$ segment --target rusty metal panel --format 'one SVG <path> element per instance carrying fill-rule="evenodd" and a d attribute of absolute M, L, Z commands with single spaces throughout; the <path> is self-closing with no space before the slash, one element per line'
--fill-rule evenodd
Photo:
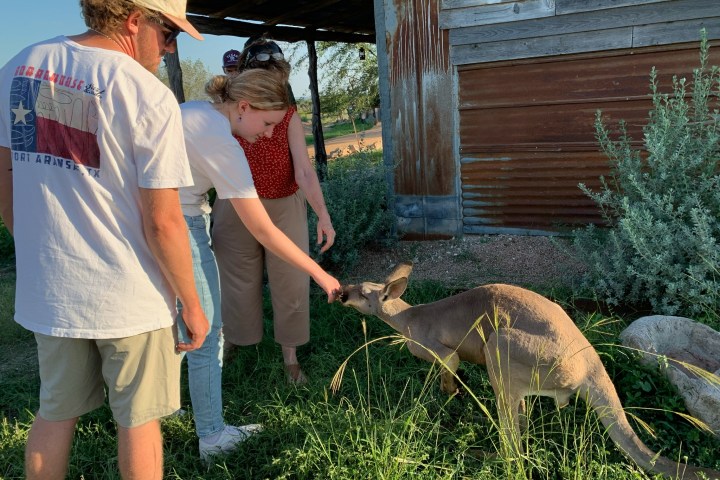
<path fill-rule="evenodd" d="M 630 133 L 639 148 L 642 144 L 642 128 L 652 107 L 649 91 L 649 72 L 653 65 L 660 71 L 663 91 L 668 91 L 673 75 L 692 77 L 692 69 L 699 64 L 699 48 L 695 45 L 678 47 L 628 50 L 620 53 L 587 54 L 530 61 L 497 63 L 459 69 L 460 141 L 463 230 L 470 233 L 483 228 L 558 231 L 584 224 L 602 222 L 595 204 L 577 187 L 580 182 L 598 190 L 600 176 L 609 173 L 608 161 L 598 149 L 594 127 L 595 112 L 599 109 L 613 128 L 621 118 L 627 121 Z"/>
<path fill-rule="evenodd" d="M 572 225 L 601 222 L 601 218 L 593 202 L 581 192 L 577 184 L 582 183 L 595 190 L 600 187 L 599 176 L 609 173 L 606 160 L 599 152 L 529 152 L 507 151 L 485 155 L 477 154 L 463 157 L 461 161 L 462 203 L 464 225 L 469 226 L 504 227 L 556 231 Z"/>
<path fill-rule="evenodd" d="M 513 107 L 465 110 L 460 111 L 461 154 L 488 146 L 524 145 L 528 148 L 558 144 L 562 145 L 588 143 L 595 144 L 593 127 L 596 113 L 600 109 L 604 117 L 613 123 L 622 118 L 628 122 L 628 128 L 632 137 L 637 140 L 642 138 L 641 127 L 647 117 L 647 113 L 651 106 L 650 99 L 621 102 L 608 102 L 576 103 L 544 105 L 528 105 Z"/>
<path fill-rule="evenodd" d="M 576 101 L 585 102 L 597 100 L 605 101 L 647 98 L 650 84 L 649 73 L 653 67 L 657 69 L 661 90 L 669 89 L 674 75 L 692 78 L 692 69 L 699 64 L 698 47 L 696 43 L 681 49 L 659 51 L 651 49 L 589 55 L 581 55 L 529 61 L 476 65 L 458 68 L 459 76 L 460 110 L 466 109 L 539 104 L 566 103 Z M 714 64 L 720 63 L 720 49 L 714 47 L 709 50 Z"/>
<path fill-rule="evenodd" d="M 388 47 L 391 123 L 383 128 L 389 128 L 392 139 L 392 157 L 395 162 L 395 192 L 401 195 L 456 195 L 455 186 L 458 173 L 453 158 L 453 108 L 453 90 L 450 86 L 453 78 L 449 60 L 448 32 L 440 30 L 438 26 L 439 1 L 435 0 L 393 0 L 392 6 L 395 25 L 387 30 L 386 37 Z"/>

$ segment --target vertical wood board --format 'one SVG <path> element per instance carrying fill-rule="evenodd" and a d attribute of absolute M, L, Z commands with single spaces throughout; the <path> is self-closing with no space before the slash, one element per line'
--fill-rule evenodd
<path fill-rule="evenodd" d="M 404 195 L 453 195 L 456 190 L 457 171 L 453 157 L 453 135 L 452 130 L 454 110 L 448 107 L 453 104 L 452 88 L 447 88 L 453 77 L 449 61 L 449 45 L 446 32 L 441 31 L 438 25 L 439 3 L 435 0 L 393 0 L 393 12 L 395 16 L 395 28 L 387 32 L 387 41 L 389 46 L 390 94 L 391 123 L 385 128 L 390 128 L 393 139 L 392 156 L 395 163 L 395 192 Z"/>

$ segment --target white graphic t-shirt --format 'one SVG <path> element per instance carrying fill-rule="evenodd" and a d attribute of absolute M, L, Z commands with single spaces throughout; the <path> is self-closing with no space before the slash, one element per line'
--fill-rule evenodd
<path fill-rule="evenodd" d="M 14 224 L 17 266 L 16 321 L 29 330 L 49 335 L 82 338 L 110 338 L 131 336 L 171 325 L 175 315 L 175 297 L 145 239 L 141 215 L 140 188 L 154 189 L 183 187 L 192 183 L 185 150 L 178 104 L 167 87 L 126 54 L 80 45 L 62 36 L 26 48 L 0 69 L 0 145 L 12 149 Z"/>

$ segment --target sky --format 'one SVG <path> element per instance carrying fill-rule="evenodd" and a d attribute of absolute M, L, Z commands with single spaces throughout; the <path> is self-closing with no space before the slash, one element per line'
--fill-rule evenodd
<path fill-rule="evenodd" d="M 25 46 L 60 35 L 72 35 L 82 33 L 87 30 L 81 14 L 78 0 L 28 0 L 22 1 L 0 0 L 0 18 L 4 19 L 3 34 L 4 39 L 0 48 L 0 67 L 6 63 Z M 232 48 L 240 50 L 247 38 L 228 36 L 204 35 L 205 41 L 198 41 L 183 32 L 178 38 L 178 48 L 180 59 L 201 60 L 212 74 L 222 74 L 222 54 Z M 305 68 L 292 72 L 290 81 L 296 97 L 309 96 L 309 80 Z M 287 45 L 280 43 L 283 50 L 288 53 Z"/>

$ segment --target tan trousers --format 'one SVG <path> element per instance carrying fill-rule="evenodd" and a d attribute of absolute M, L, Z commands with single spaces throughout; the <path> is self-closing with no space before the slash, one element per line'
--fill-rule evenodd
<path fill-rule="evenodd" d="M 224 338 L 226 342 L 237 345 L 253 345 L 259 343 L 263 336 L 263 267 L 267 268 L 274 320 L 274 339 L 280 345 L 290 347 L 301 345 L 309 341 L 309 275 L 291 266 L 264 248 L 248 231 L 237 215 L 230 201 L 218 199 L 213 206 L 213 219 L 212 240 L 220 274 L 221 296 L 221 310 Z M 307 254 L 309 247 L 306 198 L 299 190 L 294 195 L 278 199 L 261 199 L 273 223 Z"/>

